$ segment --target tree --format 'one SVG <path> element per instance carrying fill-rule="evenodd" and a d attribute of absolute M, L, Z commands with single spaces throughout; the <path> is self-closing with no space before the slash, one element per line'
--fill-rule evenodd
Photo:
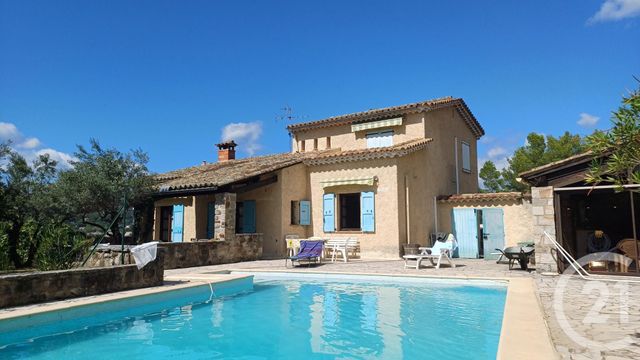
<path fill-rule="evenodd" d="M 585 151 L 585 146 L 584 141 L 579 135 L 566 132 L 558 138 L 551 135 L 546 136 L 538 133 L 531 133 L 527 136 L 527 140 L 525 145 L 515 150 L 512 156 L 508 158 L 508 166 L 498 173 L 492 170 L 496 165 L 487 160 L 481 171 L 481 176 L 488 190 L 495 191 L 524 191 L 528 190 L 529 186 L 518 181 L 519 174 L 537 167 L 572 156 Z M 484 170 L 484 178 L 482 175 L 482 170 Z"/>
<path fill-rule="evenodd" d="M 15 268 L 23 268 L 32 266 L 42 238 L 40 233 L 50 222 L 61 221 L 59 208 L 53 193 L 53 183 L 56 178 L 56 162 L 50 159 L 48 155 L 41 155 L 30 164 L 26 161 L 24 157 L 10 149 L 7 143 L 0 147 L 0 163 L 3 163 L 0 172 L 0 187 L 2 207 L 0 219 L 6 229 L 6 237 L 9 259 Z"/>
<path fill-rule="evenodd" d="M 595 185 L 604 182 L 616 184 L 621 191 L 624 185 L 631 184 L 640 184 L 640 89 L 632 92 L 622 100 L 622 104 L 618 110 L 613 112 L 612 121 L 613 127 L 607 132 L 597 132 L 587 138 L 588 148 L 593 152 L 595 158 L 587 175 L 586 182 Z"/>
<path fill-rule="evenodd" d="M 74 216 L 76 221 L 83 226 L 88 226 L 87 231 L 92 227 L 109 234 L 114 242 L 119 243 L 124 235 L 121 231 L 121 217 L 118 216 L 123 204 L 125 197 L 129 206 L 143 208 L 150 202 L 152 179 L 147 168 L 148 156 L 140 150 L 133 150 L 127 153 L 123 153 L 115 149 L 104 149 L 96 140 L 92 139 L 90 149 L 80 146 L 74 156 L 79 160 L 72 162 L 73 168 L 59 173 L 58 190 L 61 198 L 65 199 L 65 205 Z"/>
<path fill-rule="evenodd" d="M 498 171 L 495 165 L 492 161 L 486 161 L 483 165 L 479 173 L 479 177 L 483 180 L 484 189 L 490 192 L 500 192 L 505 188 L 504 184 L 504 180 L 501 175 L 500 171 Z"/>

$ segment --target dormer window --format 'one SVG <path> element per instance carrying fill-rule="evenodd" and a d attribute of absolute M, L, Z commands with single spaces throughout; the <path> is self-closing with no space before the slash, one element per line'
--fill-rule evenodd
<path fill-rule="evenodd" d="M 385 131 L 371 132 L 366 134 L 367 148 L 371 148 L 386 147 L 393 145 L 393 130 L 383 130 Z"/>

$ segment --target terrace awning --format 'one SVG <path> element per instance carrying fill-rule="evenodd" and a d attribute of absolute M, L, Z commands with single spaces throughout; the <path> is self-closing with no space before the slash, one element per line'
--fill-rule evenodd
<path fill-rule="evenodd" d="M 351 125 L 351 131 L 354 132 L 365 130 L 402 125 L 402 121 L 403 121 L 402 117 L 398 117 L 400 118 L 395 118 L 376 121 L 362 123 L 356 124 Z"/>
<path fill-rule="evenodd" d="M 375 179 L 374 177 L 363 177 L 359 178 L 334 179 L 325 180 L 321 182 L 323 188 L 338 186 L 351 185 L 366 185 L 370 186 L 374 185 Z"/>

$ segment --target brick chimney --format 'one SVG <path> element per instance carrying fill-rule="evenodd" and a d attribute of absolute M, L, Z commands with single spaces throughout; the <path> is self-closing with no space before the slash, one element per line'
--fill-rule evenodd
<path fill-rule="evenodd" d="M 224 162 L 230 160 L 234 160 L 235 158 L 235 147 L 238 145 L 232 140 L 224 142 L 215 145 L 218 147 L 218 162 Z"/>

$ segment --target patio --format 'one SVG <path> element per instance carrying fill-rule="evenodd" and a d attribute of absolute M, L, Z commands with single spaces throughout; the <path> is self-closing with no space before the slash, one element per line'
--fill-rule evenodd
<path fill-rule="evenodd" d="M 538 296 L 551 337 L 558 352 L 563 359 L 640 359 L 640 303 L 631 300 L 625 310 L 620 305 L 620 296 L 612 290 L 607 303 L 602 309 L 596 306 L 603 295 L 595 291 L 599 296 L 593 296 L 594 292 L 584 292 L 586 282 L 573 277 L 564 276 L 545 276 L 516 269 L 509 271 L 506 263 L 497 264 L 493 261 L 487 261 L 475 259 L 454 259 L 457 268 L 451 268 L 445 265 L 437 270 L 431 267 L 424 267 L 419 270 L 411 269 L 404 269 L 404 262 L 400 260 L 354 260 L 347 263 L 337 262 L 326 262 L 320 265 L 309 267 L 304 266 L 293 269 L 285 269 L 284 260 L 265 260 L 182 269 L 166 270 L 166 277 L 231 270 L 264 271 L 278 271 L 376 274 L 471 278 L 521 278 L 526 277 L 534 279 Z M 560 326 L 553 307 L 553 294 L 560 279 L 570 279 L 564 292 L 563 310 L 568 324 L 587 340 L 603 344 L 607 344 L 614 340 L 627 337 L 630 341 L 624 348 L 606 350 L 591 346 L 585 347 L 574 342 Z M 640 283 L 628 283 L 629 299 L 637 299 L 640 295 Z M 590 323 L 589 313 L 600 309 L 602 323 Z M 621 323 L 619 314 L 621 309 L 626 317 L 625 322 Z M 613 290 L 613 284 L 606 285 Z"/>

